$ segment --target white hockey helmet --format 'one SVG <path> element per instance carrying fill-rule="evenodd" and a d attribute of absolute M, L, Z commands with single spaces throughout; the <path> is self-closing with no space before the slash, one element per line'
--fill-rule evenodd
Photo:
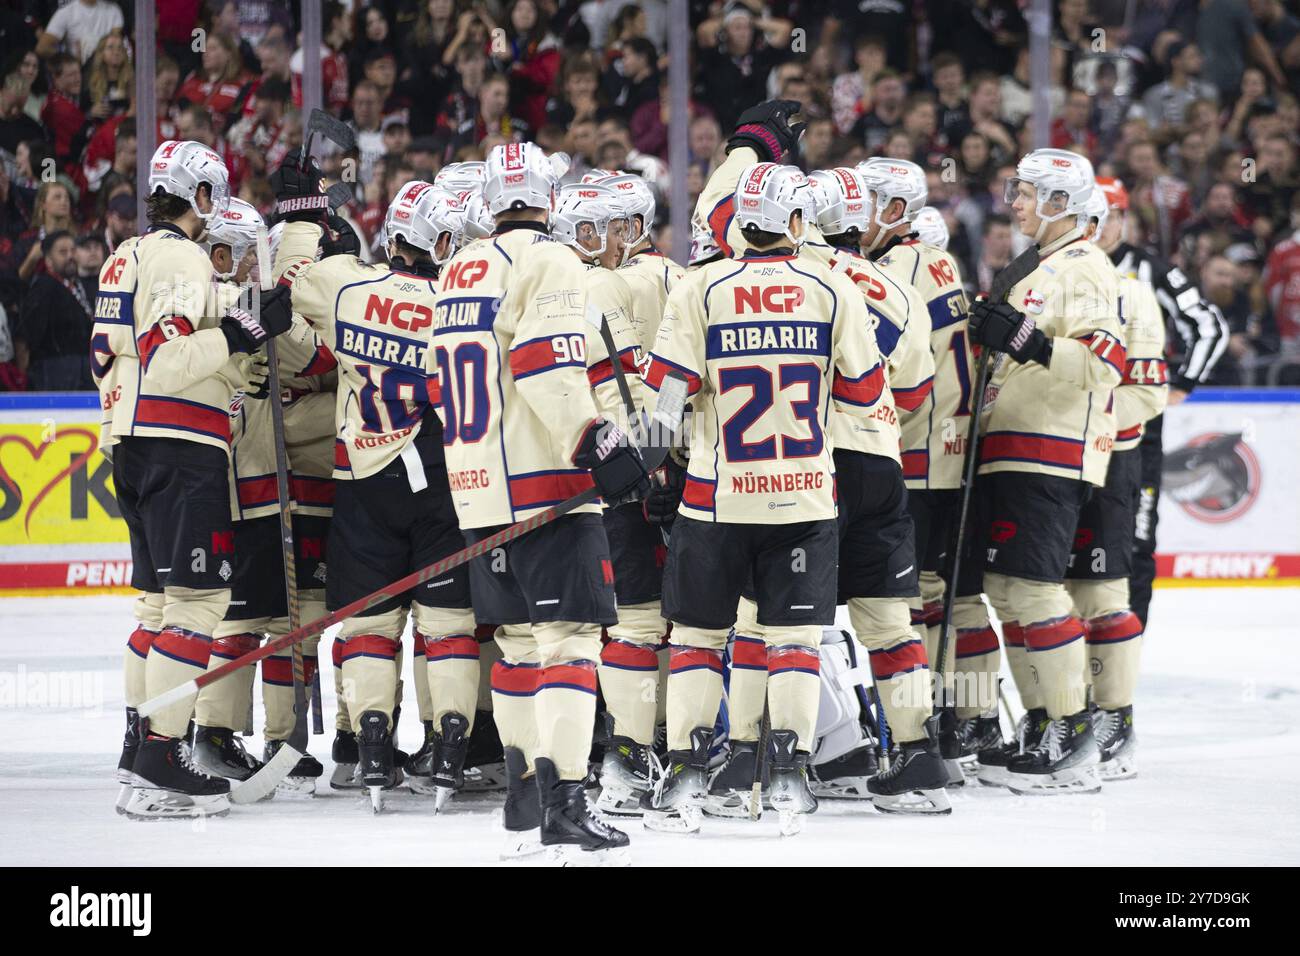
<path fill-rule="evenodd" d="M 706 226 L 698 222 L 692 222 L 692 239 L 688 261 L 688 266 L 696 266 L 713 260 L 723 256 L 723 252 L 715 240 L 712 231 Z"/>
<path fill-rule="evenodd" d="M 926 203 L 928 196 L 928 187 L 923 169 L 912 161 L 880 157 L 874 157 L 859 164 L 856 169 L 867 189 L 871 192 L 874 211 L 872 215 L 876 223 L 886 229 L 898 224 L 886 222 L 880 217 L 894 199 L 902 200 L 905 207 L 900 221 L 911 223 Z"/>
<path fill-rule="evenodd" d="M 467 190 L 481 188 L 485 180 L 485 163 L 481 161 L 452 162 L 443 167 L 434 177 L 433 185 L 446 189 L 453 193 L 460 194 Z"/>
<path fill-rule="evenodd" d="M 950 237 L 949 231 L 946 221 L 938 210 L 931 206 L 924 206 L 913 221 L 914 229 L 922 243 L 946 251 Z"/>
<path fill-rule="evenodd" d="M 225 280 L 234 274 L 247 251 L 256 244 L 258 228 L 265 228 L 265 222 L 254 206 L 241 199 L 231 198 L 221 216 L 209 221 L 203 245 L 210 255 L 216 245 L 230 246 L 232 259 L 232 270 L 219 276 Z"/>
<path fill-rule="evenodd" d="M 1096 188 L 1088 199 L 1086 213 L 1087 221 L 1096 220 L 1096 225 L 1089 237 L 1091 241 L 1096 242 L 1100 241 L 1101 235 L 1109 214 L 1110 206 L 1106 195 L 1101 188 Z"/>
<path fill-rule="evenodd" d="M 630 249 L 648 237 L 655 220 L 656 204 L 653 190 L 648 182 L 636 173 L 619 173 L 595 181 L 615 191 L 628 225 L 627 249 Z M 637 231 L 633 220 L 633 216 L 640 216 L 642 221 L 641 229 Z"/>
<path fill-rule="evenodd" d="M 455 194 L 427 182 L 415 180 L 401 186 L 390 204 L 384 220 L 382 237 L 385 245 L 391 240 L 399 239 L 428 253 L 437 265 L 445 264 L 454 252 L 463 224 L 463 210 Z M 446 253 L 440 257 L 436 251 L 438 241 L 444 234 L 449 237 Z"/>
<path fill-rule="evenodd" d="M 539 146 L 531 142 L 503 144 L 493 147 L 485 163 L 485 180 L 483 184 L 483 195 L 488 209 L 495 216 L 511 210 L 529 208 L 549 211 L 553 209 L 559 178 L 552 163 Z"/>
<path fill-rule="evenodd" d="M 836 236 L 854 229 L 865 232 L 870 222 L 871 212 L 871 202 L 863 180 L 855 170 L 847 167 L 838 167 L 833 169 L 815 171 L 808 176 L 810 187 L 819 195 L 815 221 L 823 235 Z"/>
<path fill-rule="evenodd" d="M 797 167 L 768 163 L 756 163 L 743 170 L 734 196 L 735 208 L 734 221 L 740 229 L 752 225 L 764 231 L 786 236 L 797 246 L 803 241 L 790 231 L 790 220 L 795 212 L 803 214 L 808 205 L 808 180 Z"/>
<path fill-rule="evenodd" d="M 623 171 L 598 168 L 592 168 L 582 176 L 580 182 L 585 184 L 597 182 L 600 180 L 619 175 L 624 175 Z"/>
<path fill-rule="evenodd" d="M 612 189 L 600 183 L 579 183 L 561 187 L 552 223 L 552 236 L 559 241 L 576 249 L 583 255 L 593 257 L 601 255 L 608 247 L 609 230 L 612 222 L 626 218 L 618 194 Z M 580 226 L 585 223 L 591 225 L 595 233 L 600 239 L 600 246 L 596 249 L 588 249 L 579 242 Z"/>
<path fill-rule="evenodd" d="M 1004 197 L 1009 206 L 1018 198 L 1021 184 L 1030 184 L 1036 191 L 1036 213 L 1041 221 L 1033 240 L 1040 239 L 1047 224 L 1072 216 L 1079 220 L 1086 216 L 1090 196 L 1096 190 L 1093 167 L 1088 158 L 1066 150 L 1046 148 L 1035 150 L 1023 157 L 1017 166 L 1016 175 L 1006 180 Z M 1056 208 L 1049 211 L 1049 205 Z"/>
<path fill-rule="evenodd" d="M 230 198 L 228 170 L 222 158 L 214 151 L 198 142 L 170 140 L 160 144 L 151 158 L 148 185 L 150 196 L 160 191 L 188 200 L 195 213 L 206 223 L 210 223 L 221 216 L 228 204 Z M 201 213 L 195 201 L 199 185 L 209 184 L 212 207 L 208 214 Z"/>
<path fill-rule="evenodd" d="M 460 193 L 458 197 L 463 208 L 463 219 L 461 241 L 463 245 L 475 240 L 485 238 L 493 234 L 496 228 L 495 219 L 487 207 L 481 189 L 471 189 Z"/>

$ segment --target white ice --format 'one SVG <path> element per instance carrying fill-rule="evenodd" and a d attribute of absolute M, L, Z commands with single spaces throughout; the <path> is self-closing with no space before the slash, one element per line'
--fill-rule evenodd
<path fill-rule="evenodd" d="M 1300 864 L 1300 662 L 1296 641 L 1300 594 L 1296 589 L 1160 589 L 1154 604 L 1135 709 L 1141 776 L 1087 796 L 1021 797 L 971 784 L 954 794 L 950 818 L 903 818 L 879 814 L 865 803 L 825 802 L 797 837 L 781 838 L 773 813 L 758 822 L 706 820 L 703 832 L 691 837 L 646 833 L 636 821 L 628 823 L 634 861 L 641 864 L 832 864 L 1244 865 Z M 114 775 L 123 725 L 120 669 L 123 646 L 133 626 L 128 597 L 0 600 L 0 862 L 12 865 L 490 864 L 496 862 L 500 839 L 496 797 L 456 798 L 441 815 L 432 815 L 430 800 L 401 792 L 390 797 L 386 813 L 375 818 L 361 798 L 327 790 L 310 800 L 277 799 L 204 822 L 132 822 L 113 813 Z M 404 709 L 400 737 L 409 744 L 420 732 L 412 699 Z M 328 736 L 312 739 L 312 750 L 330 771 Z M 332 727 L 332 692 L 326 686 L 326 725 Z M 260 754 L 260 738 L 248 746 Z"/>

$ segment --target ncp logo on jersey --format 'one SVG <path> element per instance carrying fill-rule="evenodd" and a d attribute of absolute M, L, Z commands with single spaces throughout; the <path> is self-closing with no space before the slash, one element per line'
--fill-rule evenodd
<path fill-rule="evenodd" d="M 50 925 L 57 928 L 94 928 L 109 927 L 130 928 L 133 935 L 138 937 L 151 935 L 152 894 L 147 892 L 97 893 L 83 892 L 74 884 L 67 893 L 55 893 L 51 898 Z"/>

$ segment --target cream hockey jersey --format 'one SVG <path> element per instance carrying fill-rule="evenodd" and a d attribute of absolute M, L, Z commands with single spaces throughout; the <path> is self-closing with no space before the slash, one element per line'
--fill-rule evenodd
<path fill-rule="evenodd" d="M 101 272 L 90 349 L 91 366 L 103 409 L 99 449 L 111 457 L 111 446 L 124 436 L 175 438 L 229 449 L 229 407 L 233 381 L 238 379 L 220 323 L 224 310 L 214 298 L 213 272 L 208 255 L 176 226 L 164 225 L 122 242 L 105 263 Z"/>
<path fill-rule="evenodd" d="M 689 467 L 679 513 L 700 520 L 730 523 L 787 523 L 834 518 L 836 514 L 832 446 L 828 439 L 832 404 L 848 413 L 869 417 L 879 401 L 885 385 L 884 369 L 871 334 L 864 297 L 848 278 L 814 262 L 792 256 L 752 254 L 742 259 L 712 262 L 684 278 L 671 292 L 647 371 L 647 385 L 656 391 L 669 372 L 685 376 L 693 402 Z"/>
<path fill-rule="evenodd" d="M 352 256 L 340 255 L 314 261 L 321 227 L 310 223 L 287 223 L 279 246 L 275 269 L 281 282 L 291 286 L 294 311 L 302 316 L 337 362 L 333 477 L 342 480 L 366 478 L 384 469 L 413 445 L 426 423 L 430 400 L 426 363 L 437 298 L 435 279 L 388 269 L 387 265 L 369 265 Z"/>
<path fill-rule="evenodd" d="M 652 248 L 633 255 L 616 270 L 616 274 L 628 284 L 632 298 L 631 323 L 643 356 L 648 356 L 653 346 L 668 294 L 685 273 L 685 268 Z"/>
<path fill-rule="evenodd" d="M 627 432 L 631 427 L 627 409 L 616 378 L 614 364 L 600 333 L 599 322 L 603 318 L 614 342 L 616 355 L 634 407 L 638 412 L 644 408 L 643 391 L 640 372 L 643 361 L 643 353 L 632 326 L 633 298 L 628 284 L 619 273 L 594 264 L 586 264 L 587 318 L 585 351 L 588 377 L 599 415 L 618 424 Z"/>
<path fill-rule="evenodd" d="M 908 488 L 937 490 L 959 488 L 971 407 L 973 362 L 967 329 L 967 302 L 957 262 L 946 252 L 911 238 L 892 244 L 875 263 L 899 282 L 913 288 L 925 304 L 929 327 L 929 345 L 933 371 L 932 387 L 911 394 L 919 399 L 903 420 L 902 435 L 904 475 Z"/>
<path fill-rule="evenodd" d="M 1119 316 L 1118 275 L 1105 253 L 1075 230 L 1042 252 L 1040 266 L 1012 289 L 1007 301 L 1034 319 L 1040 329 L 1054 341 L 1049 368 L 1035 361 L 1022 364 L 1000 353 L 986 394 L 979 467 L 980 474 L 1006 471 L 1029 472 L 1083 480 L 1099 486 L 1104 484 L 1113 436 L 1113 419 L 1106 413 L 1113 389 L 1121 383 L 1126 362 L 1124 338 Z"/>
<path fill-rule="evenodd" d="M 1164 317 L 1152 285 L 1135 278 L 1121 275 L 1119 281 L 1120 299 L 1126 349 L 1126 362 L 1123 380 L 1113 393 L 1112 411 L 1116 427 L 1114 451 L 1135 449 L 1140 442 L 1146 422 L 1163 412 L 1167 401 L 1169 376 L 1165 355 L 1165 334 Z"/>
<path fill-rule="evenodd" d="M 586 429 L 598 418 L 588 359 L 588 269 L 574 253 L 532 224 L 522 224 L 462 248 L 441 271 L 439 301 L 433 319 L 433 348 L 428 358 L 430 393 L 438 408 L 452 496 L 461 526 L 468 529 L 514 523 L 592 487 L 590 473 L 572 462 Z M 599 511 L 599 503 L 578 508 L 578 513 Z"/>

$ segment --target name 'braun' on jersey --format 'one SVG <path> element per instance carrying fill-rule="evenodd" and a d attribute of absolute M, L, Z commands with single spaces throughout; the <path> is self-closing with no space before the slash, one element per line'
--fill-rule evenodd
<path fill-rule="evenodd" d="M 334 475 L 335 479 L 361 479 L 379 472 L 401 454 L 417 437 L 430 398 L 425 368 L 437 295 L 433 280 L 393 270 L 382 264 L 369 265 L 354 257 L 341 254 L 313 261 L 321 232 L 316 224 L 287 222 L 277 256 L 276 269 L 292 287 L 294 311 L 303 316 L 338 362 Z"/>
<path fill-rule="evenodd" d="M 909 488 L 940 490 L 959 488 L 967 433 L 966 423 L 971 412 L 972 360 L 967 329 L 967 303 L 956 261 L 946 252 L 911 238 L 894 246 L 875 263 L 896 280 L 914 288 L 926 305 L 929 319 L 929 348 L 933 358 L 933 385 L 913 414 L 905 417 L 902 427 L 904 477 Z"/>
<path fill-rule="evenodd" d="M 103 415 L 99 447 L 106 452 L 122 436 L 175 438 L 229 449 L 231 381 L 239 376 L 232 366 L 229 375 L 217 374 L 230 362 L 228 347 L 219 326 L 222 313 L 213 297 L 211 264 L 205 251 L 174 227 L 164 226 L 124 241 L 107 260 L 101 272 L 90 350 L 92 372 L 100 393 Z"/>
<path fill-rule="evenodd" d="M 1121 383 L 1126 360 L 1123 334 L 1119 317 L 1118 276 L 1105 253 L 1080 236 L 1044 255 L 1037 269 L 1013 288 L 1006 301 L 1032 318 L 1054 344 L 1049 368 L 1033 361 L 1022 364 L 1001 355 L 990 382 L 981 448 L 980 473 L 1015 471 L 1055 475 L 1103 485 L 1114 437 L 1114 421 L 1105 413 L 1113 389 Z"/>
<path fill-rule="evenodd" d="M 589 472 L 571 462 L 584 432 L 597 415 L 588 375 L 586 306 L 587 269 L 571 251 L 538 230 L 517 228 L 467 245 L 442 269 L 440 298 L 434 318 L 434 347 L 428 359 L 432 390 L 439 405 L 450 486 L 461 527 L 478 528 L 515 522 L 583 491 L 593 484 Z M 576 512 L 599 511 L 599 505 L 587 505 Z"/>
<path fill-rule="evenodd" d="M 1116 432 L 1114 450 L 1123 451 L 1138 447 L 1146 422 L 1163 412 L 1167 401 L 1169 376 L 1165 352 L 1165 333 L 1164 316 L 1152 285 L 1137 279 L 1122 275 L 1119 280 L 1121 315 L 1123 319 L 1126 350 L 1125 374 L 1121 384 L 1114 391 L 1111 411 L 1115 421 Z"/>
<path fill-rule="evenodd" d="M 787 523 L 836 517 L 832 448 L 829 436 L 831 406 L 861 417 L 871 416 L 884 388 L 884 369 L 872 335 L 863 296 L 848 278 L 817 263 L 788 257 L 753 254 L 743 259 L 716 261 L 685 277 L 670 294 L 647 373 L 646 384 L 656 391 L 669 371 L 685 375 L 693 397 L 690 462 L 679 513 L 700 520 L 728 523 Z"/>

